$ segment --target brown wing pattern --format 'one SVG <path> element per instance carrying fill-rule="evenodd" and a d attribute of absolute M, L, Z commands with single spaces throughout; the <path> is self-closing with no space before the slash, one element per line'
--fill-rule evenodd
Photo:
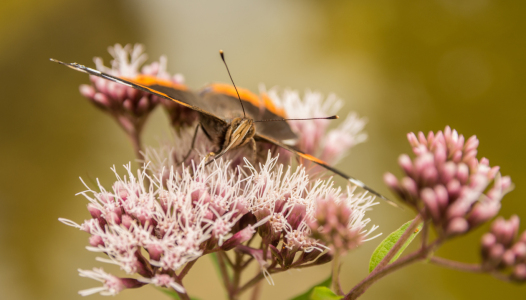
<path fill-rule="evenodd" d="M 203 99 L 210 108 L 212 112 L 222 116 L 241 117 L 242 112 L 237 94 L 233 86 L 225 84 L 211 84 L 203 89 L 200 94 Z M 245 89 L 238 88 L 239 94 L 246 112 L 249 116 L 255 120 L 269 120 L 286 118 L 284 110 L 277 107 L 274 104 L 268 97 L 263 96 L 261 97 Z M 256 125 L 256 132 L 271 137 L 278 140 L 293 140 L 297 138 L 287 122 L 258 122 Z"/>
<path fill-rule="evenodd" d="M 226 121 L 210 112 L 192 104 L 191 104 L 184 101 L 192 102 L 189 98 L 184 100 L 174 98 L 167 94 L 167 91 L 159 91 L 155 88 L 148 86 L 149 85 L 159 87 L 169 88 L 173 91 L 178 91 L 177 87 L 181 87 L 181 85 L 177 85 L 164 80 L 161 80 L 154 77 L 146 76 L 141 76 L 137 77 L 137 82 L 133 79 L 125 79 L 110 75 L 88 67 L 75 63 L 65 63 L 51 58 L 51 61 L 64 65 L 78 71 L 103 78 L 118 83 L 162 97 L 166 99 L 171 100 L 181 105 L 192 109 L 207 117 L 214 119 L 214 121 L 226 125 Z"/>
<path fill-rule="evenodd" d="M 344 178 L 350 182 L 366 190 L 385 201 L 394 206 L 399 208 L 399 205 L 382 195 L 366 185 L 361 181 L 350 176 L 334 168 L 323 161 L 311 155 L 301 152 L 270 137 L 259 134 L 256 134 L 255 139 L 264 141 L 276 145 L 289 151 L 303 158 L 313 162 L 338 175 Z"/>

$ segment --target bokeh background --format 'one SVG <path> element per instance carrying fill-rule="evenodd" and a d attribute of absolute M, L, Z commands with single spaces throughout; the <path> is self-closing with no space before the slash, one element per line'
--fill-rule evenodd
<path fill-rule="evenodd" d="M 115 43 L 144 43 L 152 60 L 167 54 L 170 73 L 184 73 L 189 85 L 196 88 L 215 81 L 228 82 L 228 78 L 216 52 L 224 48 L 237 85 L 257 91 L 258 83 L 302 90 L 309 88 L 325 93 L 335 93 L 346 102 L 342 116 L 351 109 L 368 118 L 369 141 L 357 147 L 338 167 L 362 179 L 383 193 L 390 194 L 381 181 L 385 170 L 398 173 L 397 156 L 410 151 L 405 136 L 410 131 L 437 131 L 450 124 L 466 136 L 477 135 L 480 140 L 480 155 L 487 157 L 515 182 L 517 188 L 504 199 L 501 215 L 508 217 L 515 213 L 526 219 L 525 133 L 526 85 L 526 1 L 458 0 L 247 1 L 101 0 L 79 1 L 63 0 L 3 0 L 0 4 L 0 156 L 3 160 L 0 175 L 0 299 L 79 299 L 77 291 L 98 285 L 93 280 L 77 277 L 77 268 L 89 269 L 103 265 L 94 260 L 96 255 L 85 250 L 87 235 L 58 223 L 57 218 L 66 217 L 80 222 L 88 217 L 85 199 L 74 194 L 84 189 L 77 177 L 99 177 L 102 182 L 111 182 L 110 167 L 135 160 L 125 136 L 109 117 L 101 113 L 80 96 L 77 86 L 88 81 L 87 77 L 49 62 L 49 57 L 91 65 L 93 55 L 109 59 L 106 48 Z M 526 299 L 526 287 L 502 283 L 486 275 L 461 273 L 419 263 L 386 277 L 367 292 L 362 299 Z M 264 286 L 262 299 L 288 299 L 329 275 L 329 266 L 274 275 L 276 286 Z M 223 299 L 223 293 L 212 264 L 205 257 L 197 263 L 185 283 L 191 294 L 202 299 Z M 346 257 L 342 272 L 344 289 L 348 290 L 366 275 L 369 255 L 381 240 L 377 238 Z M 465 237 L 451 242 L 438 251 L 439 256 L 477 263 L 479 238 L 486 228 L 482 228 Z M 412 217 L 411 212 L 380 205 L 369 215 L 385 234 Z M 150 120 L 145 133 L 146 143 L 155 145 L 158 139 L 168 134 L 168 123 L 160 109 Z M 118 295 L 115 299 L 169 299 L 152 288 L 147 287 Z"/>

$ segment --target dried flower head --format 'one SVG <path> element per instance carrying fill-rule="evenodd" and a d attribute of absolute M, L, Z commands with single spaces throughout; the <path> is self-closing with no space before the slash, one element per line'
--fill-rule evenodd
<path fill-rule="evenodd" d="M 406 175 L 400 180 L 390 173 L 385 174 L 384 179 L 386 183 L 401 199 L 424 215 L 430 218 L 440 235 L 449 236 L 463 233 L 493 218 L 500 209 L 500 202 L 502 198 L 510 189 L 512 185 L 509 177 L 501 177 L 499 173 L 499 167 L 489 167 L 489 161 L 485 158 L 478 160 L 476 156 L 479 142 L 474 135 L 466 141 L 463 135 L 459 135 L 456 131 L 446 127 L 444 131 L 430 132 L 427 137 L 420 131 L 418 137 L 412 133 L 408 134 L 408 139 L 416 156 L 413 160 L 407 155 L 401 155 L 398 162 Z"/>

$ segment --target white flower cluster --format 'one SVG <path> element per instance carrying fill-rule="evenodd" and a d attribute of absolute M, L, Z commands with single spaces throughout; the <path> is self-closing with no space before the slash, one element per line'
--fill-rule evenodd
<path fill-rule="evenodd" d="M 60 219 L 63 223 L 76 227 L 91 234 L 89 250 L 106 254 L 109 258 L 98 258 L 99 261 L 115 264 L 128 274 L 138 273 L 145 278 L 151 278 L 155 275 L 170 273 L 205 254 L 223 249 L 228 250 L 250 239 L 255 232 L 254 228 L 258 226 L 261 238 L 269 243 L 282 242 L 289 253 L 318 251 L 323 252 L 327 247 L 310 237 L 310 230 L 306 221 L 312 219 L 317 199 L 342 197 L 340 189 L 334 188 L 331 180 L 311 182 L 303 167 L 299 167 L 294 171 L 281 165 L 276 165 L 277 157 L 271 158 L 270 153 L 266 163 L 257 168 L 247 162 L 245 167 L 231 168 L 228 162 L 220 161 L 205 167 L 203 159 L 200 165 L 170 171 L 168 176 L 149 176 L 144 168 L 135 176 L 129 165 L 125 166 L 128 174 L 121 178 L 113 167 L 118 180 L 109 191 L 99 184 L 99 192 L 89 189 L 81 193 L 90 201 L 88 208 L 93 218 L 79 225 L 70 220 Z M 357 197 L 351 194 L 345 197 L 355 215 L 352 226 L 364 227 L 370 220 L 363 220 L 363 213 L 374 203 L 371 197 Z M 148 257 L 144 257 L 142 249 L 146 250 Z M 141 282 L 156 282 L 148 279 Z"/>

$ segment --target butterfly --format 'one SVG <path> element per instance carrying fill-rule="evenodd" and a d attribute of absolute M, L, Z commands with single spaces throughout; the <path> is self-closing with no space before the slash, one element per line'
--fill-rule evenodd
<path fill-rule="evenodd" d="M 221 58 L 224 62 L 233 85 L 219 84 L 212 84 L 198 93 L 189 90 L 186 86 L 152 76 L 146 75 L 139 75 L 134 78 L 121 78 L 75 63 L 67 63 L 53 59 L 50 60 L 78 71 L 102 78 L 173 101 L 180 105 L 191 109 L 199 113 L 200 121 L 195 130 L 194 137 L 190 151 L 192 151 L 197 133 L 200 127 L 208 139 L 220 150 L 210 153 L 207 157 L 214 157 L 209 163 L 225 154 L 229 150 L 242 147 L 250 144 L 254 153 L 256 153 L 256 142 L 266 142 L 287 150 L 302 158 L 321 166 L 382 199 L 394 206 L 398 205 L 366 185 L 361 181 L 344 173 L 321 160 L 286 144 L 287 141 L 293 140 L 297 137 L 288 124 L 284 110 L 279 108 L 267 97 L 259 97 L 246 89 L 239 89 L 235 86 L 224 58 L 224 53 L 220 51 Z M 226 118 L 217 115 L 235 112 L 238 116 Z M 337 119 L 339 116 L 331 116 L 317 119 Z M 239 110 L 239 104 L 241 104 L 242 114 Z"/>

